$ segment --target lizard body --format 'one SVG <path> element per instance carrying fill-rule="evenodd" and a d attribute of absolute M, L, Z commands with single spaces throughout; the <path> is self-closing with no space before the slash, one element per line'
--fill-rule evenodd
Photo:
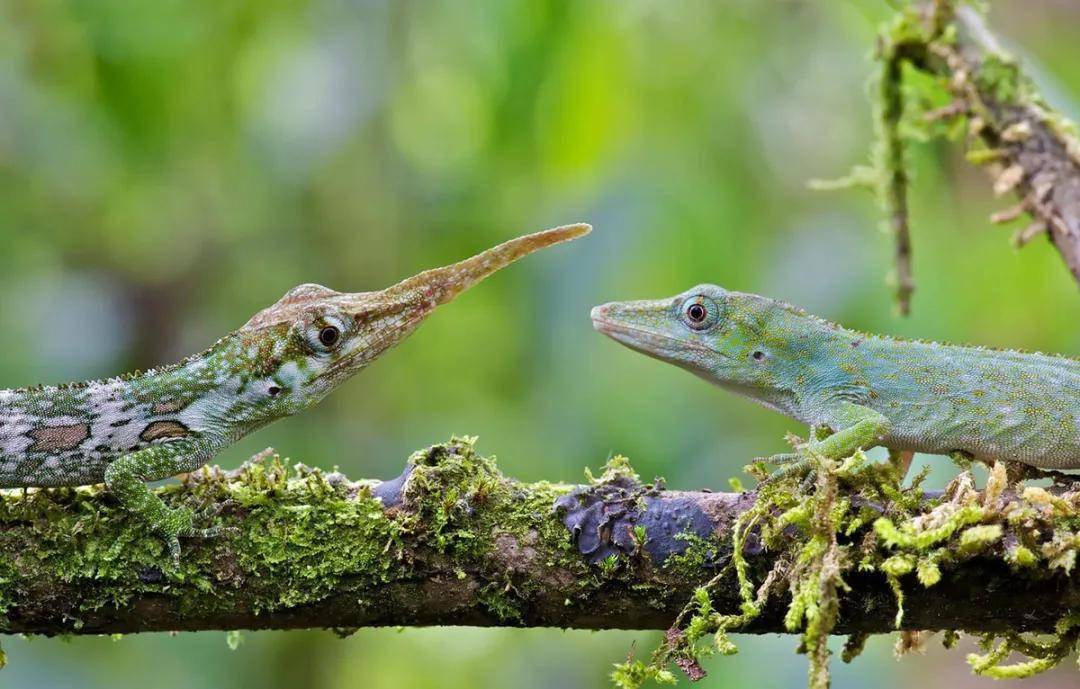
<path fill-rule="evenodd" d="M 863 446 L 882 445 L 894 450 L 946 454 L 960 452 L 982 460 L 1011 460 L 1042 468 L 1080 469 L 1080 360 L 1054 355 L 935 343 L 867 334 L 847 329 L 780 301 L 703 284 L 671 299 L 609 303 L 592 309 L 593 327 L 634 350 L 676 365 L 808 425 L 828 427 L 835 433 L 816 445 L 818 450 L 837 459 Z"/>
<path fill-rule="evenodd" d="M 276 420 L 297 413 L 317 403 L 334 388 L 412 332 L 432 311 L 490 274 L 536 250 L 583 235 L 591 229 L 586 225 L 570 225 L 513 239 L 457 264 L 424 272 L 381 291 L 344 294 L 313 283 L 298 286 L 205 351 L 172 366 L 105 380 L 0 391 L 0 487 L 76 486 L 103 482 L 123 504 L 165 536 L 175 560 L 179 558 L 179 536 L 212 535 L 214 530 L 193 529 L 194 514 L 185 508 L 169 509 L 144 483 L 195 470 L 236 440 Z"/>

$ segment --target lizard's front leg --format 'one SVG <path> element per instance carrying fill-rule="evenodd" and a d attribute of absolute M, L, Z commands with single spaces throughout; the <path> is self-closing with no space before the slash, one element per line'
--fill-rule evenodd
<path fill-rule="evenodd" d="M 214 452 L 209 443 L 201 439 L 183 439 L 156 445 L 124 455 L 111 463 L 105 471 L 104 479 L 109 490 L 125 508 L 142 519 L 152 528 L 165 537 L 175 564 L 179 564 L 180 551 L 179 536 L 210 536 L 216 533 L 215 529 L 193 529 L 195 513 L 186 507 L 169 508 L 145 483 L 166 478 L 197 468 L 206 462 Z"/>
<path fill-rule="evenodd" d="M 802 474 L 813 467 L 812 453 L 834 460 L 842 459 L 851 455 L 858 450 L 875 446 L 888 433 L 890 426 L 888 418 L 871 408 L 849 402 L 845 402 L 832 412 L 830 421 L 837 429 L 834 433 L 821 440 L 816 440 L 812 437 L 806 446 L 793 453 L 786 453 L 775 455 L 765 460 L 771 463 L 785 465 L 770 476 L 770 480 L 793 474 Z"/>

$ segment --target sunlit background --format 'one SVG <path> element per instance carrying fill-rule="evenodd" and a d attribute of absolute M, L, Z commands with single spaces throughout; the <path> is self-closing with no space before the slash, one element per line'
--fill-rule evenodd
<path fill-rule="evenodd" d="M 582 219 L 596 225 L 591 237 L 528 258 L 438 312 L 420 331 L 315 410 L 265 429 L 219 456 L 230 468 L 269 444 L 293 458 L 360 476 L 391 477 L 411 451 L 457 434 L 476 434 L 505 472 L 521 479 L 575 481 L 613 452 L 627 454 L 644 476 L 665 475 L 673 488 L 724 487 L 750 456 L 780 451 L 792 422 L 608 341 L 591 330 L 587 309 L 604 300 L 667 296 L 704 281 L 787 299 L 850 326 L 896 334 L 1080 354 L 1080 299 L 1057 254 L 1042 240 L 1016 254 L 986 216 L 1003 205 L 955 148 L 938 142 L 913 150 L 916 177 L 912 201 L 917 289 L 912 318 L 897 318 L 885 280 L 892 252 L 870 194 L 808 192 L 807 179 L 840 175 L 864 159 L 873 133 L 867 89 L 876 26 L 891 13 L 885 0 L 835 2 L 490 0 L 483 2 L 216 0 L 0 0 L 0 387 L 103 376 L 168 362 L 205 347 L 297 283 L 313 281 L 352 291 L 380 288 L 423 269 L 450 262 L 520 233 Z M 2 686 L 172 687 L 606 687 L 609 669 L 632 645 L 645 654 L 660 640 L 656 633 L 433 629 L 363 630 L 343 641 L 328 632 L 248 633 L 233 651 L 222 633 L 2 641 L 12 663 L 0 675 Z M 1053 104 L 1080 117 L 1080 4 L 1066 0 L 997 1 L 991 21 L 1031 64 Z M 991 686 L 970 676 L 961 652 L 931 651 L 896 663 L 883 636 L 851 667 L 835 662 L 835 687 Z M 709 662 L 703 687 L 800 687 L 806 674 L 793 637 L 740 637 L 740 654 Z M 1075 664 L 1024 686 L 1076 686 Z M 954 470 L 936 457 L 938 483 Z"/>

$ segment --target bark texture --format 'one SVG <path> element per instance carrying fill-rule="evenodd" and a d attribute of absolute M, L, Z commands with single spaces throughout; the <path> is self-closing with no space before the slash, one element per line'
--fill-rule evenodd
<path fill-rule="evenodd" d="M 754 493 L 683 492 L 640 484 L 626 465 L 587 485 L 525 484 L 506 478 L 465 439 L 415 452 L 402 475 L 391 481 L 354 481 L 262 455 L 230 473 L 211 467 L 159 491 L 171 505 L 212 506 L 215 520 L 231 528 L 220 539 L 186 540 L 180 570 L 173 568 L 161 541 L 130 518 L 99 488 L 7 492 L 0 500 L 0 633 L 87 634 L 173 630 L 327 628 L 397 625 L 549 626 L 582 628 L 667 629 L 696 588 L 711 580 L 731 558 L 731 525 L 757 499 Z M 942 579 L 934 586 L 919 585 L 914 574 L 898 577 L 904 593 L 903 629 L 1050 630 L 1065 610 L 1080 608 L 1080 578 L 1062 569 L 1013 567 L 1002 556 L 1005 542 L 941 568 Z M 846 576 L 836 633 L 892 631 L 898 604 L 884 573 L 853 571 Z M 761 580 L 785 550 L 764 548 L 752 532 L 743 547 L 751 572 Z M 771 600 L 746 632 L 783 632 L 787 595 Z M 737 611 L 739 599 L 735 577 L 723 577 L 714 592 L 715 609 Z M 1048 543 L 1061 535 L 1043 528 L 1039 537 Z M 869 529 L 843 537 L 856 544 Z"/>

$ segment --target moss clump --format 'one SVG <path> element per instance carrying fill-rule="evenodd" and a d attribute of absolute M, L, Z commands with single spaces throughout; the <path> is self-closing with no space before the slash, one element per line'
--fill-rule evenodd
<path fill-rule="evenodd" d="M 369 592 L 391 583 L 400 596 L 424 584 L 414 580 L 419 556 L 430 572 L 430 562 L 442 562 L 460 577 L 480 582 L 482 604 L 499 620 L 513 623 L 532 591 L 526 575 L 490 558 L 498 551 L 513 548 L 526 553 L 528 544 L 540 541 L 549 569 L 561 568 L 588 581 L 591 571 L 573 552 L 558 521 L 547 518 L 553 501 L 568 489 L 545 483 L 523 486 L 500 475 L 493 460 L 478 455 L 472 438 L 458 438 L 414 454 L 395 495 L 373 482 L 352 481 L 263 453 L 232 473 L 209 467 L 156 491 L 169 505 L 199 509 L 215 505 L 214 523 L 227 528 L 226 535 L 213 539 L 185 541 L 180 567 L 174 567 L 161 539 L 119 506 L 101 487 L 0 492 L 0 613 L 15 630 L 28 605 L 49 605 L 37 614 L 55 615 L 60 630 L 78 631 L 95 611 L 122 610 L 136 597 L 164 596 L 183 619 L 201 620 L 227 609 L 231 614 L 260 615 L 307 605 L 375 606 Z"/>
<path fill-rule="evenodd" d="M 299 467 L 289 470 L 277 457 L 270 462 L 247 465 L 236 479 L 219 484 L 220 498 L 236 502 L 244 515 L 244 538 L 239 539 L 237 564 L 247 579 L 255 578 L 274 581 L 274 593 L 255 599 L 255 612 L 262 612 L 315 602 L 348 588 L 360 588 L 389 581 L 402 575 L 408 566 L 394 556 L 400 548 L 403 534 L 417 527 L 417 516 L 412 514 L 390 515 L 366 485 L 356 488 L 331 485 L 321 471 Z"/>
<path fill-rule="evenodd" d="M 836 625 L 846 572 L 879 572 L 892 587 L 897 607 L 895 623 L 898 628 L 903 620 L 904 589 L 913 585 L 929 587 L 939 584 L 954 568 L 973 558 L 995 558 L 1038 578 L 1071 573 L 1080 544 L 1075 525 L 1080 509 L 1080 486 L 1057 486 L 1054 490 L 1010 484 L 1004 463 L 993 464 L 985 487 L 978 491 L 969 466 L 956 477 L 940 497 L 928 499 L 920 488 L 924 474 L 903 487 L 898 455 L 883 464 L 871 463 L 859 452 L 839 462 L 812 455 L 815 481 L 808 483 L 796 475 L 773 479 L 760 486 L 753 506 L 738 517 L 730 533 L 731 561 L 689 601 L 649 663 L 632 660 L 618 666 L 612 677 L 621 688 L 637 687 L 647 680 L 666 681 L 672 677 L 669 666 L 692 667 L 709 654 L 736 652 L 728 634 L 754 622 L 770 599 L 787 598 L 785 627 L 802 635 L 800 650 L 810 656 L 810 688 L 829 686 L 827 638 Z M 1080 615 L 1066 610 L 1050 641 L 1009 633 L 983 636 L 985 652 L 968 658 L 975 672 L 994 677 L 1022 677 L 1053 667 L 1075 649 L 1080 635 Z M 744 553 L 750 533 L 773 555 L 774 567 L 762 576 L 754 573 Z M 735 579 L 740 598 L 736 611 L 718 611 L 711 594 L 726 576 Z M 700 544 L 674 563 L 681 567 L 702 565 L 701 552 L 717 544 Z M 844 661 L 851 661 L 861 649 L 866 637 L 857 634 L 844 649 Z M 1010 665 L 1003 664 L 1012 651 L 1028 655 L 1030 660 Z M 749 472 L 762 479 L 762 466 L 752 465 Z M 947 632 L 945 640 L 955 642 L 959 632 Z"/>
<path fill-rule="evenodd" d="M 1031 97 L 1031 84 L 1022 73 L 1017 63 L 1009 57 L 1002 55 L 988 55 L 983 61 L 974 76 L 974 81 L 977 89 L 988 98 L 999 104 L 1019 104 Z"/>

